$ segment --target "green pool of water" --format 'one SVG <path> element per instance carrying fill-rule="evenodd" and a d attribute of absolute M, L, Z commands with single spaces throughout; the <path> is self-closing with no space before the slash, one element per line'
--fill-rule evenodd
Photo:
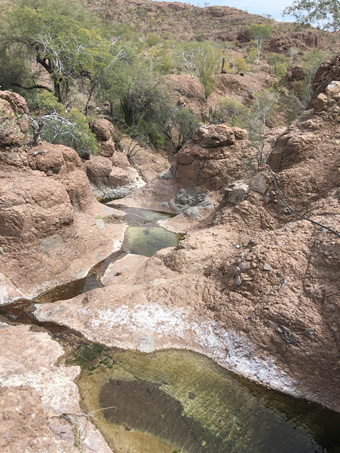
<path fill-rule="evenodd" d="M 186 351 L 171 350 L 145 354 L 129 351 L 107 351 L 99 358 L 96 366 L 83 371 L 78 383 L 83 400 L 84 410 L 88 412 L 97 411 L 92 416 L 114 451 L 136 453 L 171 453 L 176 452 L 201 453 L 301 453 L 324 452 L 335 453 L 340 451 L 340 415 L 316 405 L 292 398 L 237 378 L 204 356 Z"/>
<path fill-rule="evenodd" d="M 41 303 L 70 299 L 80 294 L 103 286 L 99 280 L 103 276 L 108 265 L 123 257 L 128 252 L 150 257 L 159 250 L 167 247 L 176 246 L 182 236 L 160 227 L 157 222 L 171 217 L 171 214 L 154 211 L 138 208 L 123 208 L 127 215 L 121 220 L 130 225 L 125 234 L 124 241 L 122 249 L 112 254 L 107 258 L 93 267 L 86 277 L 59 286 L 38 296 L 35 301 Z"/>
<path fill-rule="evenodd" d="M 157 251 L 164 248 L 176 246 L 181 237 L 182 236 L 162 228 L 158 225 L 157 221 L 165 220 L 171 216 L 170 214 L 138 208 L 125 208 L 124 210 L 128 216 L 124 219 L 130 226 L 126 231 L 122 249 L 127 252 L 134 254 L 143 255 L 149 257 L 153 256 Z"/>
<path fill-rule="evenodd" d="M 177 245 L 179 239 L 178 235 L 161 227 L 153 226 L 137 226 L 135 227 L 129 227 L 126 232 L 123 245 L 123 249 L 133 254 L 143 255 L 149 257 L 153 256 L 158 250 L 168 247 L 172 247 Z"/>

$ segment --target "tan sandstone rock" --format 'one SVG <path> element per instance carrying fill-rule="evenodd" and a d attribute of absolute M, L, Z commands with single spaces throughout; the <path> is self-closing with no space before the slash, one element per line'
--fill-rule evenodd
<path fill-rule="evenodd" d="M 0 393 L 1 397 L 0 408 L 0 447 L 2 452 L 23 452 L 30 451 L 34 453 L 46 452 L 75 453 L 80 449 L 87 453 L 95 451 L 106 453 L 111 452 L 100 432 L 92 425 L 80 410 L 78 389 L 74 381 L 80 371 L 79 367 L 55 366 L 57 359 L 63 354 L 63 350 L 56 342 L 52 341 L 47 333 L 37 332 L 31 332 L 29 326 L 11 326 L 1 323 L 0 328 Z M 81 431 L 82 436 L 76 438 Z M 68 414 L 69 419 L 62 415 Z"/>

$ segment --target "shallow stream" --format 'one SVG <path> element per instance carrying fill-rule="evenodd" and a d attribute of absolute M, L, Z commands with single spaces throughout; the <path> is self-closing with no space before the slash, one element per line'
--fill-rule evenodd
<path fill-rule="evenodd" d="M 48 330 L 66 351 L 63 360 L 68 364 L 77 364 L 81 366 L 82 372 L 77 382 L 82 399 L 83 411 L 93 413 L 92 418 L 107 440 L 114 452 L 125 453 L 281 453 L 306 453 L 319 452 L 340 453 L 340 414 L 312 404 L 267 389 L 233 375 L 205 357 L 188 351 L 166 350 L 147 354 L 110 348 L 89 341 L 76 331 L 51 323 L 39 323 L 31 313 L 34 304 L 66 299 L 100 286 L 100 279 L 109 264 L 129 253 L 151 256 L 161 248 L 176 245 L 179 238 L 158 226 L 157 221 L 165 219 L 168 215 L 140 209 L 126 208 L 127 217 L 123 220 L 130 224 L 122 249 L 94 267 L 86 279 L 65 285 L 41 296 L 35 301 L 19 301 L 0 310 L 0 318 L 9 322 L 32 324 L 38 329 Z"/>

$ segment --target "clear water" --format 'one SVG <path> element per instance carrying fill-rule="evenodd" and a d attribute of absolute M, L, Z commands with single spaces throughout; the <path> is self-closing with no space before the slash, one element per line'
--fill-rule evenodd
<path fill-rule="evenodd" d="M 168 247 L 176 246 L 182 236 L 171 232 L 159 226 L 157 222 L 171 217 L 171 214 L 164 213 L 138 208 L 123 208 L 127 216 L 121 220 L 130 225 L 125 234 L 123 246 L 120 250 L 112 254 L 102 262 L 93 267 L 86 277 L 60 286 L 37 297 L 35 301 L 40 303 L 49 302 L 54 302 L 58 300 L 67 300 L 96 288 L 102 287 L 100 280 L 109 265 L 117 260 L 122 258 L 127 253 L 142 255 L 149 257 L 153 256 L 158 250 Z"/>
<path fill-rule="evenodd" d="M 150 354 L 110 349 L 87 341 L 78 334 L 60 326 L 37 323 L 30 316 L 31 300 L 5 307 L 0 315 L 11 321 L 36 324 L 46 327 L 69 353 L 68 362 L 82 365 L 82 373 L 78 381 L 83 403 L 83 409 L 87 412 L 93 412 L 93 419 L 115 452 L 126 453 L 301 453 L 317 452 L 340 453 L 340 415 L 327 409 L 268 390 L 234 376 L 205 357 L 186 351 L 160 351 Z M 159 249 L 177 244 L 178 237 L 159 227 L 157 221 L 165 219 L 168 215 L 152 211 L 131 208 L 126 209 L 129 226 L 122 250 L 95 267 L 86 279 L 63 286 L 39 298 L 40 302 L 69 298 L 98 286 L 99 279 L 109 264 L 127 252 L 151 256 Z"/>
<path fill-rule="evenodd" d="M 317 405 L 283 395 L 237 378 L 205 357 L 192 352 L 171 350 L 147 354 L 120 350 L 107 352 L 97 360 L 98 365 L 84 370 L 78 383 L 86 412 L 96 411 L 93 417 L 114 451 L 136 453 L 186 452 L 191 453 L 301 453 L 324 452 L 335 453 L 340 451 L 340 415 Z"/>
<path fill-rule="evenodd" d="M 168 247 L 173 247 L 177 245 L 178 241 L 178 235 L 172 232 L 168 231 L 161 227 L 151 226 L 137 226 L 135 227 L 129 227 L 126 232 L 123 247 L 124 250 L 134 254 L 143 255 L 149 257 L 153 256 L 158 250 Z"/>
<path fill-rule="evenodd" d="M 125 220 L 130 226 L 126 231 L 122 249 L 127 252 L 150 257 L 154 255 L 157 251 L 164 248 L 176 246 L 180 238 L 180 235 L 169 231 L 159 226 L 157 222 L 168 218 L 172 215 L 168 214 L 139 208 L 125 208 L 124 210 L 127 215 Z"/>

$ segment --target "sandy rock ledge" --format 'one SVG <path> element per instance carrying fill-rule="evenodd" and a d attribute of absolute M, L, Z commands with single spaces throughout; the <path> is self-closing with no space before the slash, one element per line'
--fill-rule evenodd
<path fill-rule="evenodd" d="M 1 322 L 0 328 L 0 449 L 2 453 L 22 452 L 43 453 L 77 453 L 81 451 L 85 453 L 110 453 L 111 451 L 101 434 L 80 410 L 78 390 L 74 380 L 80 372 L 80 367 L 55 366 L 57 359 L 63 354 L 63 350 L 59 344 L 51 339 L 47 333 L 31 331 L 29 326 L 10 326 Z"/>

